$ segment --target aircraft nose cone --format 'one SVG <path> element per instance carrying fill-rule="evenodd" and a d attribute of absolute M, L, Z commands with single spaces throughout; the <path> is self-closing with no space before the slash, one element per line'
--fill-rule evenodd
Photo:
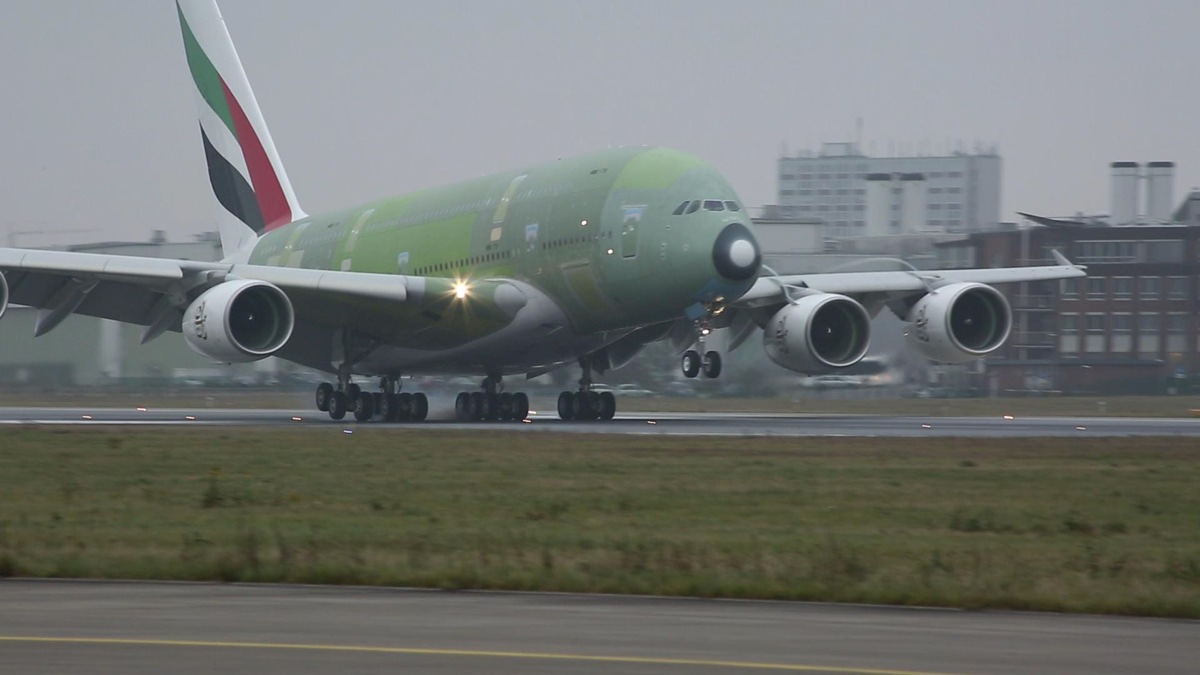
<path fill-rule="evenodd" d="M 761 252 L 754 236 L 746 226 L 740 223 L 733 223 L 725 227 L 717 237 L 713 247 L 712 255 L 715 268 L 722 277 L 735 281 L 742 281 L 757 275 L 761 262 Z"/>

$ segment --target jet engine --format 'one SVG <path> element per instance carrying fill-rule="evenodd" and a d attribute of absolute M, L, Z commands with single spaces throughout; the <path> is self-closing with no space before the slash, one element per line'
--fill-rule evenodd
<path fill-rule="evenodd" d="M 954 283 L 936 289 L 922 297 L 911 309 L 907 319 L 911 324 L 905 335 L 923 356 L 935 361 L 949 363 L 963 363 L 990 353 L 1003 344 L 1011 330 L 1011 310 L 1005 297 L 993 287 L 978 283 Z"/>
<path fill-rule="evenodd" d="M 4 273 L 0 273 L 0 318 L 4 315 L 6 309 L 9 301 L 9 291 Z"/>
<path fill-rule="evenodd" d="M 187 343 L 194 350 L 212 359 L 227 363 L 256 361 L 271 355 L 283 346 L 291 336 L 294 324 L 294 314 L 291 302 L 283 291 L 269 283 L 252 280 L 235 280 L 222 283 L 210 289 L 195 299 L 184 314 L 182 328 Z"/>
<path fill-rule="evenodd" d="M 777 312 L 764 327 L 763 341 L 766 354 L 775 363 L 790 370 L 803 373 L 823 372 L 852 365 L 863 359 L 869 346 L 870 322 L 867 312 L 859 303 L 843 295 L 824 293 L 814 293 L 797 299 Z"/>

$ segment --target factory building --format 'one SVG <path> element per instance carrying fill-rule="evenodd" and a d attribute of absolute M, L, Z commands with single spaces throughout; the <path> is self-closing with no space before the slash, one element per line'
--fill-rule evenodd
<path fill-rule="evenodd" d="M 1169 389 L 1174 381 L 1185 382 L 1200 376 L 1200 226 L 1200 193 L 1193 193 L 1174 214 L 1191 217 L 1170 225 L 1136 225 L 1115 227 L 1090 221 L 1034 217 L 1022 226 L 971 235 L 966 239 L 936 245 L 944 267 L 1053 265 L 1052 249 L 1060 251 L 1076 263 L 1087 265 L 1088 278 L 1014 284 L 1003 287 L 1013 311 L 1013 331 L 1005 347 L 987 359 L 980 387 L 997 393 L 1034 391 L 1152 393 Z"/>
<path fill-rule="evenodd" d="M 862 153 L 856 143 L 824 143 L 818 153 L 807 152 L 780 158 L 778 164 L 778 204 L 786 217 L 820 220 L 825 223 L 825 237 L 831 239 L 919 234 L 970 233 L 993 228 L 1000 220 L 1001 198 L 1001 157 L 993 151 L 959 152 L 943 156 L 872 157 Z"/>

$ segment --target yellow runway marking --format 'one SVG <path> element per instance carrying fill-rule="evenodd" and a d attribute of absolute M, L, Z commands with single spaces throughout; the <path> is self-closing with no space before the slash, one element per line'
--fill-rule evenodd
<path fill-rule="evenodd" d="M 448 649 L 306 644 L 151 639 L 41 637 L 0 636 L 0 643 L 9 642 L 109 645 L 116 645 L 294 650 L 410 655 L 421 655 L 591 662 L 654 665 L 693 666 L 715 668 L 731 668 L 858 675 L 949 675 L 944 673 L 882 669 L 697 659 L 526 652 Z"/>

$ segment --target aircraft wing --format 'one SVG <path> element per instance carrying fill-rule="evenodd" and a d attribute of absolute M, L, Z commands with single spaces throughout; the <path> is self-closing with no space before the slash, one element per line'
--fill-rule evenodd
<path fill-rule="evenodd" d="M 761 277 L 734 305 L 746 307 L 762 307 L 786 302 L 792 290 L 808 289 L 851 296 L 884 295 L 894 298 L 923 293 L 947 283 L 968 282 L 995 284 L 1071 278 L 1086 276 L 1085 267 L 1073 264 L 1060 254 L 1054 251 L 1057 264 L 1052 266 L 940 270 L 908 270 L 869 272 L 841 272 Z"/>
<path fill-rule="evenodd" d="M 449 281 L 402 276 L 127 256 L 69 252 L 0 248 L 0 267 L 11 303 L 39 309 L 36 334 L 45 334 L 72 313 L 76 313 L 150 327 L 160 326 L 155 335 L 167 329 L 179 330 L 178 318 L 191 301 L 203 292 L 227 280 L 246 279 L 265 281 L 280 287 L 294 304 L 297 319 L 317 324 L 335 325 L 351 307 L 388 311 L 415 301 L 425 310 L 440 300 L 439 286 Z M 364 319 L 364 323 L 378 322 L 379 314 Z"/>

